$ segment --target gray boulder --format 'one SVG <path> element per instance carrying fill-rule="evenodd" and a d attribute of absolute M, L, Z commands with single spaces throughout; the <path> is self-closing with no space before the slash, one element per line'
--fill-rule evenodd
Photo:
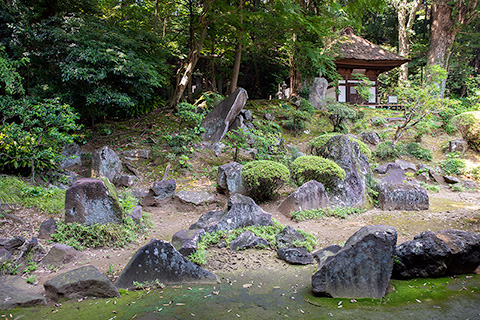
<path fill-rule="evenodd" d="M 334 255 L 325 259 L 319 266 L 318 270 L 312 277 L 312 282 L 313 292 L 320 295 L 343 298 L 369 298 L 380 299 L 385 295 L 390 279 L 393 267 L 395 247 L 397 239 L 397 232 L 394 227 L 379 225 L 369 225 L 361 228 L 351 237 L 347 241 L 344 247 Z"/>
<path fill-rule="evenodd" d="M 341 250 L 343 248 L 339 245 L 331 245 L 315 252 L 312 254 L 314 258 L 317 262 L 319 264 L 321 264 L 325 262 L 327 258 L 334 256 L 337 252 Z"/>
<path fill-rule="evenodd" d="M 309 210 L 321 208 L 330 207 L 331 205 L 327 194 L 323 184 L 319 182 L 314 180 L 310 180 L 304 184 L 286 198 L 281 204 L 278 209 L 281 213 L 290 218 L 291 218 L 291 212 Z"/>
<path fill-rule="evenodd" d="M 373 172 L 376 173 L 381 174 L 385 174 L 390 171 L 398 169 L 401 169 L 399 165 L 395 163 L 388 163 L 381 165 L 373 169 Z"/>
<path fill-rule="evenodd" d="M 362 132 L 359 134 L 359 138 L 364 142 L 374 146 L 377 146 L 382 140 L 377 132 L 368 132 L 364 131 L 366 132 Z"/>
<path fill-rule="evenodd" d="M 128 218 L 129 216 L 136 224 L 140 224 L 140 219 L 142 218 L 143 214 L 143 210 L 142 206 L 135 206 L 130 214 L 128 214 Z"/>
<path fill-rule="evenodd" d="M 410 162 L 404 160 L 398 159 L 396 159 L 395 162 L 395 164 L 399 165 L 401 169 L 406 171 L 415 172 L 417 171 L 417 166 L 414 164 Z"/>
<path fill-rule="evenodd" d="M 109 181 L 113 182 L 114 177 L 120 173 L 122 169 L 122 164 L 117 154 L 112 150 L 106 146 L 99 150 L 95 150 L 93 154 L 92 161 L 93 170 L 96 177 L 106 177 Z"/>
<path fill-rule="evenodd" d="M 115 194 L 115 190 L 113 186 L 107 182 L 108 186 L 101 180 L 88 178 L 84 178 L 76 181 L 66 192 L 65 199 L 65 223 L 76 222 L 91 225 L 95 223 L 101 224 L 110 223 L 121 223 L 123 219 L 123 211 Z"/>
<path fill-rule="evenodd" d="M 101 273 L 93 266 L 89 265 L 59 275 L 45 283 L 44 286 L 46 292 L 48 296 L 55 300 L 80 298 L 85 296 L 106 297 L 119 297 L 120 295 L 118 291 L 106 276 Z"/>
<path fill-rule="evenodd" d="M 276 241 L 277 247 L 281 248 L 282 247 L 294 247 L 294 243 L 306 241 L 306 238 L 295 229 L 294 227 L 290 226 L 286 226 L 283 230 L 276 235 Z"/>
<path fill-rule="evenodd" d="M 259 246 L 268 247 L 269 245 L 268 241 L 255 235 L 253 232 L 249 231 L 245 231 L 232 241 L 231 241 L 229 246 L 231 250 L 235 251 L 239 250 L 244 249 L 254 248 Z"/>
<path fill-rule="evenodd" d="M 0 265 L 1 265 L 6 261 L 8 260 L 12 260 L 14 258 L 12 254 L 9 251 L 2 247 L 0 247 Z"/>
<path fill-rule="evenodd" d="M 137 180 L 137 177 L 134 175 L 116 175 L 113 180 L 114 185 L 120 188 L 123 187 L 128 188 L 133 186 Z"/>
<path fill-rule="evenodd" d="M 0 246 L 1 246 L 8 251 L 12 253 L 21 248 L 27 240 L 20 236 L 16 236 L 15 238 L 9 239 L 1 239 L 4 240 L 0 242 Z"/>
<path fill-rule="evenodd" d="M 427 192 L 423 187 L 402 183 L 396 184 L 382 183 L 379 186 L 378 202 L 379 206 L 382 210 L 404 210 L 409 211 L 424 210 L 428 210 L 429 206 L 429 197 Z"/>
<path fill-rule="evenodd" d="M 205 231 L 202 229 L 197 229 L 193 230 L 181 230 L 175 233 L 172 237 L 172 244 L 183 256 L 187 257 L 197 251 L 197 243 L 200 241 L 201 237 L 205 235 Z"/>
<path fill-rule="evenodd" d="M 59 267 L 70 262 L 77 260 L 81 253 L 75 249 L 67 245 L 63 244 L 56 243 L 42 260 L 43 265 L 46 266 L 53 265 L 51 266 Z"/>
<path fill-rule="evenodd" d="M 80 166 L 82 165 L 81 156 L 81 151 L 79 145 L 75 143 L 73 143 L 68 145 L 62 150 L 62 155 L 65 159 L 61 161 L 59 165 L 60 169 L 65 169 L 76 165 Z"/>
<path fill-rule="evenodd" d="M 329 192 L 329 199 L 333 206 L 348 207 L 361 207 L 365 206 L 367 202 L 366 189 L 366 175 L 371 171 L 367 157 L 361 152 L 358 143 L 352 140 L 347 135 L 338 135 L 330 138 L 326 144 L 320 148 L 312 151 L 315 154 L 332 160 L 345 170 L 346 175 L 345 179 L 335 179 Z"/>
<path fill-rule="evenodd" d="M 201 134 L 204 140 L 212 143 L 216 143 L 222 140 L 234 120 L 243 108 L 248 98 L 246 90 L 242 88 L 239 88 L 219 104 L 210 112 L 206 116 L 201 125 L 206 130 Z"/>
<path fill-rule="evenodd" d="M 315 77 L 313 82 L 310 88 L 311 90 L 309 96 L 309 101 L 311 105 L 315 108 L 320 109 L 324 107 L 325 105 L 325 99 L 326 93 L 328 86 L 328 82 L 325 78 L 321 77 Z"/>
<path fill-rule="evenodd" d="M 49 239 L 52 234 L 56 232 L 57 228 L 57 225 L 53 217 L 49 219 L 42 222 L 39 229 L 39 233 L 38 238 L 41 239 Z"/>
<path fill-rule="evenodd" d="M 456 152 L 465 153 L 465 152 L 468 148 L 468 144 L 466 140 L 462 139 L 458 139 L 458 140 L 449 141 L 448 151 L 451 152 Z"/>
<path fill-rule="evenodd" d="M 182 202 L 188 204 L 192 204 L 197 206 L 200 205 L 213 203 L 216 199 L 213 195 L 205 191 L 181 191 L 175 194 L 176 199 L 177 198 Z"/>
<path fill-rule="evenodd" d="M 135 149 L 137 150 L 133 150 L 123 151 L 122 154 L 126 157 L 130 159 L 128 160 L 136 160 L 140 158 L 147 159 L 151 158 L 150 157 L 150 150 L 146 149 Z"/>
<path fill-rule="evenodd" d="M 190 227 L 190 229 L 204 229 L 206 232 L 211 233 L 219 231 L 232 230 L 249 226 L 269 226 L 273 225 L 271 214 L 266 212 L 262 209 L 249 197 L 238 194 L 234 194 L 229 200 L 225 211 L 211 211 L 201 216 L 197 222 Z"/>
<path fill-rule="evenodd" d="M 155 200 L 160 201 L 162 201 L 173 197 L 175 193 L 176 185 L 176 181 L 174 180 L 161 180 L 163 181 L 158 181 L 153 184 L 151 188 L 151 190 L 153 193 Z"/>
<path fill-rule="evenodd" d="M 475 181 L 471 180 L 464 180 L 460 182 L 461 184 L 464 188 L 472 190 L 472 189 L 476 189 L 478 188 L 478 184 Z"/>
<path fill-rule="evenodd" d="M 223 194 L 232 195 L 236 193 L 245 194 L 247 193 L 243 185 L 241 171 L 243 167 L 242 165 L 236 162 L 231 162 L 218 167 L 217 178 L 217 191 Z"/>
<path fill-rule="evenodd" d="M 422 277 L 439 277 L 451 274 L 473 273 L 480 264 L 480 234 L 457 230 L 443 230 L 435 232 L 426 231 L 414 237 L 414 240 L 403 243 L 396 248 L 396 256 L 393 274 L 393 277 L 399 279 L 406 279 Z"/>
<path fill-rule="evenodd" d="M 172 244 L 162 240 L 152 239 L 151 241 L 136 252 L 124 269 L 115 283 L 116 288 L 134 288 L 133 282 L 148 283 L 159 282 L 165 284 L 190 283 L 217 283 L 218 279 L 216 275 L 202 268 L 188 260 L 174 248 Z"/>
<path fill-rule="evenodd" d="M 446 176 L 443 176 L 444 179 L 447 184 L 456 184 L 461 182 L 460 179 L 454 176 L 444 175 Z"/>
<path fill-rule="evenodd" d="M 35 292 L 36 290 L 31 286 L 26 283 L 25 280 L 18 276 L 2 276 L 0 279 L 0 310 L 7 310 L 18 307 L 24 307 L 40 305 L 46 305 L 46 301 L 45 297 Z"/>
<path fill-rule="evenodd" d="M 309 253 L 307 249 L 302 247 L 302 248 L 293 247 L 289 248 L 285 247 L 286 248 L 280 248 L 277 252 L 278 257 L 283 260 L 290 264 L 306 265 L 315 263 L 313 256 Z"/>

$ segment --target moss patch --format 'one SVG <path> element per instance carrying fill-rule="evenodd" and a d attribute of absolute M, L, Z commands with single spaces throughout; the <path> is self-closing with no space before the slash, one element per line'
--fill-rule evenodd
<path fill-rule="evenodd" d="M 297 184 L 301 185 L 311 180 L 315 180 L 320 182 L 327 186 L 328 186 L 336 179 L 344 179 L 346 174 L 344 170 L 331 160 L 316 156 L 303 156 L 294 160 L 291 165 L 292 171 L 292 177 Z"/>
<path fill-rule="evenodd" d="M 242 170 L 242 175 L 244 180 L 245 186 L 248 191 L 250 196 L 256 200 L 260 201 L 272 198 L 276 191 L 284 185 L 288 181 L 290 173 L 287 167 L 277 162 L 266 160 L 259 160 L 257 161 L 251 161 L 244 166 Z"/>

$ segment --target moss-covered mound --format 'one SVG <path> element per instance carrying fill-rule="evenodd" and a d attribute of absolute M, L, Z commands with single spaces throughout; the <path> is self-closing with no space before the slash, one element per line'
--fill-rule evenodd
<path fill-rule="evenodd" d="M 344 179 L 346 174 L 344 170 L 331 160 L 316 156 L 303 156 L 297 158 L 291 165 L 292 173 L 292 177 L 297 184 L 301 185 L 311 180 L 316 180 L 328 187 L 335 179 Z"/>
<path fill-rule="evenodd" d="M 310 154 L 319 156 L 318 155 L 322 154 L 327 143 L 332 137 L 341 135 L 337 133 L 328 133 L 319 136 L 313 139 L 308 143 L 307 150 Z M 359 145 L 360 151 L 368 158 L 366 159 L 371 159 L 372 153 L 368 146 L 363 142 L 347 135 L 350 140 L 355 142 Z"/>
<path fill-rule="evenodd" d="M 480 111 L 470 111 L 472 112 L 467 112 L 460 114 L 456 116 L 452 119 L 452 123 L 461 133 L 463 137 L 474 150 L 480 151 Z"/>
<path fill-rule="evenodd" d="M 284 185 L 288 181 L 290 173 L 287 167 L 277 162 L 265 160 L 261 160 L 257 161 L 252 161 L 243 166 L 242 175 L 245 187 L 248 193 L 254 200 L 259 201 L 267 200 L 273 197 L 276 191 Z"/>

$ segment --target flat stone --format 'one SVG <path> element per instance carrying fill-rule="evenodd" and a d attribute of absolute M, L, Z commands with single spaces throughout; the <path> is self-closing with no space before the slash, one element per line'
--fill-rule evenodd
<path fill-rule="evenodd" d="M 304 265 L 316 263 L 313 257 L 308 251 L 306 248 L 301 248 L 293 247 L 289 248 L 285 247 L 286 248 L 280 248 L 277 252 L 278 257 L 283 260 L 290 264 L 295 264 Z"/>
<path fill-rule="evenodd" d="M 460 179 L 454 176 L 451 176 L 447 175 L 442 177 L 444 178 L 444 179 L 447 184 L 454 184 L 462 182 L 460 180 Z"/>
<path fill-rule="evenodd" d="M 0 276 L 0 310 L 7 310 L 18 307 L 26 307 L 40 305 L 46 305 L 46 298 L 40 294 L 36 293 L 36 289 L 32 286 L 28 285 L 25 280 L 18 276 Z"/>
<path fill-rule="evenodd" d="M 124 151 L 121 153 L 125 156 L 135 160 L 141 158 L 146 159 L 150 159 L 150 150 L 146 149 L 137 149 L 135 150 L 130 150 Z"/>
<path fill-rule="evenodd" d="M 101 273 L 93 266 L 89 265 L 61 274 L 43 284 L 48 297 L 49 295 L 53 300 L 81 298 L 86 296 L 105 297 L 119 297 L 120 295 L 118 291 L 106 276 Z"/>
<path fill-rule="evenodd" d="M 59 267 L 70 262 L 77 260 L 81 253 L 75 249 L 67 245 L 63 244 L 56 243 L 50 250 L 44 258 L 43 257 L 42 264 L 45 266 L 52 266 Z"/>
<path fill-rule="evenodd" d="M 162 240 L 152 239 L 149 243 L 138 250 L 131 259 L 124 269 L 115 283 L 116 288 L 135 288 L 134 281 L 140 283 L 148 283 L 159 282 L 165 284 L 200 283 L 217 283 L 218 279 L 216 275 L 202 268 L 188 260 L 174 248 L 172 244 Z"/>
<path fill-rule="evenodd" d="M 429 209 L 429 197 L 427 191 L 421 187 L 408 184 L 395 184 L 381 183 L 379 186 L 379 192 L 378 199 L 379 207 L 383 210 L 404 210 L 408 211 L 427 210 Z"/>
<path fill-rule="evenodd" d="M 417 166 L 414 164 L 410 162 L 399 159 L 397 159 L 396 158 L 395 163 L 399 165 L 401 169 L 406 171 L 410 170 L 412 172 L 416 172 L 417 170 Z"/>
<path fill-rule="evenodd" d="M 176 199 L 177 198 L 184 203 L 196 205 L 196 206 L 204 204 L 209 204 L 215 201 L 215 197 L 211 194 L 205 191 L 180 191 L 175 194 Z"/>

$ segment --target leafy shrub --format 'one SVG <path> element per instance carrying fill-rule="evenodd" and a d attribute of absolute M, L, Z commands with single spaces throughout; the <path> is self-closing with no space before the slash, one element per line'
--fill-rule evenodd
<path fill-rule="evenodd" d="M 290 173 L 287 167 L 277 162 L 266 160 L 259 160 L 257 161 L 253 161 L 245 164 L 242 170 L 242 174 L 245 187 L 252 198 L 259 201 L 267 200 L 273 197 L 276 191 L 284 185 L 288 181 Z"/>
<path fill-rule="evenodd" d="M 375 151 L 375 156 L 383 160 L 392 159 L 398 157 L 399 154 L 398 149 L 398 145 L 393 148 L 392 147 L 392 142 L 390 141 L 382 141 L 377 147 Z"/>
<path fill-rule="evenodd" d="M 321 154 L 325 148 L 325 146 L 330 139 L 340 134 L 336 133 L 328 133 L 319 136 L 309 141 L 308 146 L 307 144 L 307 149 L 310 154 L 317 155 Z M 372 153 L 368 146 L 363 142 L 357 139 L 347 136 L 350 140 L 356 142 L 359 146 L 361 152 L 369 159 L 371 159 Z"/>
<path fill-rule="evenodd" d="M 435 192 L 437 193 L 441 190 L 440 189 L 437 185 L 431 185 L 424 182 L 419 183 L 421 184 L 421 185 L 425 190 Z"/>
<path fill-rule="evenodd" d="M 384 127 L 386 123 L 386 122 L 385 118 L 377 118 L 379 117 L 375 118 L 372 122 L 372 125 L 378 127 Z"/>
<path fill-rule="evenodd" d="M 470 111 L 472 112 L 467 112 L 460 114 L 456 116 L 452 119 L 452 125 L 456 127 L 459 130 L 463 137 L 469 144 L 474 150 L 480 151 L 480 111 Z"/>
<path fill-rule="evenodd" d="M 408 154 L 419 159 L 424 159 L 430 162 L 433 158 L 433 152 L 429 149 L 423 148 L 420 144 L 415 142 L 412 142 L 407 144 L 405 149 Z"/>
<path fill-rule="evenodd" d="M 335 179 L 344 179 L 346 174 L 344 170 L 331 160 L 316 156 L 301 156 L 294 160 L 291 165 L 292 173 L 292 177 L 297 184 L 301 185 L 311 180 L 315 180 L 320 182 L 327 186 L 331 185 Z"/>
<path fill-rule="evenodd" d="M 447 154 L 447 159 L 441 161 L 440 166 L 445 173 L 445 174 L 450 175 L 454 174 L 457 175 L 462 174 L 462 169 L 464 169 L 466 165 L 465 160 L 460 158 L 461 154 L 458 152 L 454 152 Z"/>
<path fill-rule="evenodd" d="M 326 109 L 330 112 L 329 118 L 334 128 L 333 130 L 334 132 L 347 133 L 348 130 L 347 125 L 347 121 L 350 120 L 355 119 L 356 115 L 355 110 L 345 103 L 341 103 L 336 101 L 328 101 L 326 105 Z"/>
<path fill-rule="evenodd" d="M 360 214 L 366 211 L 366 209 L 359 208 L 345 207 L 344 208 L 340 207 L 333 208 L 322 208 L 309 210 L 292 212 L 291 214 L 294 221 L 299 222 L 307 220 L 318 220 L 325 217 L 347 218 L 348 215 L 356 214 Z"/>

